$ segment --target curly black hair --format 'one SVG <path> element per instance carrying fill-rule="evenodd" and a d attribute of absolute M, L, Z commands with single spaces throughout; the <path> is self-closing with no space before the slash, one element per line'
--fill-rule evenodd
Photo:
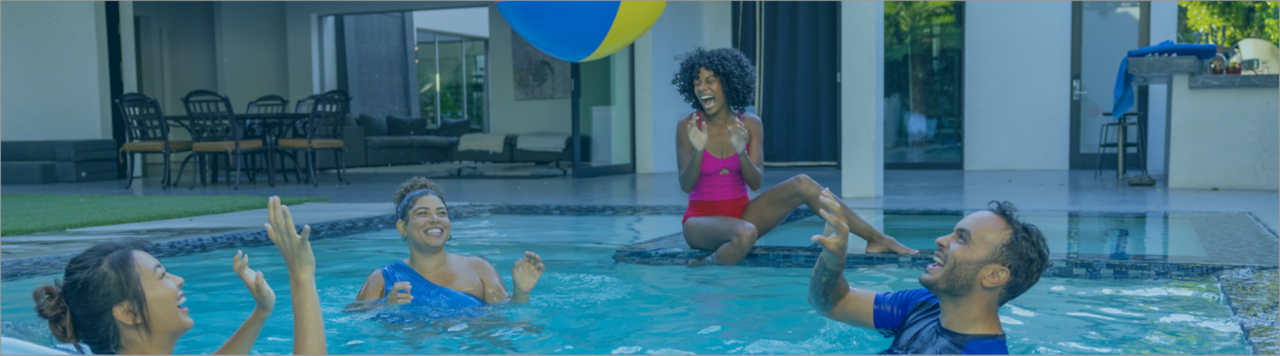
<path fill-rule="evenodd" d="M 733 48 L 724 48 L 707 51 L 701 47 L 676 58 L 680 61 L 680 68 L 672 81 L 685 101 L 695 110 L 702 110 L 701 103 L 694 89 L 694 81 L 699 78 L 699 69 L 704 68 L 714 73 L 721 80 L 723 92 L 728 102 L 728 106 L 735 111 L 741 111 L 754 104 L 754 87 L 756 80 L 755 67 L 742 52 Z"/>

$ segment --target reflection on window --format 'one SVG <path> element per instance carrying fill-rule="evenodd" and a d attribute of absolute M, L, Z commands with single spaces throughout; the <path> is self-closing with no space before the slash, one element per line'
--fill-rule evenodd
<path fill-rule="evenodd" d="M 945 1 L 923 2 L 885 2 L 885 157 L 886 164 L 933 164 L 937 168 L 958 168 L 963 161 L 962 145 L 963 135 L 963 2 Z"/>
<path fill-rule="evenodd" d="M 438 124 L 440 118 L 469 120 L 473 126 L 483 128 L 485 124 L 487 60 L 487 40 L 457 35 L 451 35 L 423 29 L 417 29 L 417 58 L 419 109 L 421 116 L 426 117 L 434 124 Z"/>

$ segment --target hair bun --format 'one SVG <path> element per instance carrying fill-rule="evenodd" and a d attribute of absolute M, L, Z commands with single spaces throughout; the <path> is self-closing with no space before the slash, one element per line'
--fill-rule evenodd
<path fill-rule="evenodd" d="M 443 193 L 436 183 L 429 179 L 420 176 L 416 176 L 404 182 L 398 189 L 392 202 L 397 206 L 401 204 L 405 196 L 413 192 L 424 189 L 429 189 L 437 192 L 443 195 Z"/>
<path fill-rule="evenodd" d="M 60 342 L 75 342 L 71 322 L 71 314 L 67 303 L 62 294 L 62 281 L 55 281 L 53 285 L 45 285 L 37 288 L 33 293 L 32 297 L 36 304 L 36 312 L 39 317 L 48 321 L 51 332 Z"/>

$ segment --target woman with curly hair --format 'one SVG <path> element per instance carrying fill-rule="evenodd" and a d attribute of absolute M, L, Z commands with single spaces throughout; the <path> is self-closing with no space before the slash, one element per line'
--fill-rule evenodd
<path fill-rule="evenodd" d="M 33 293 L 38 317 L 46 320 L 53 335 L 61 342 L 74 343 L 79 352 L 81 343 L 88 344 L 93 354 L 138 354 L 149 355 L 172 354 L 179 339 L 195 325 L 185 305 L 184 280 L 168 270 L 151 254 L 152 244 L 141 240 L 122 243 L 112 242 L 101 243 L 72 258 L 65 268 L 64 279 L 38 288 Z M 309 225 L 298 234 L 287 207 L 281 205 L 278 197 L 272 196 L 268 204 L 268 237 L 279 249 L 289 272 L 293 312 L 295 354 L 327 354 L 323 321 L 316 286 L 314 255 L 309 243 Z M 254 298 L 256 306 L 245 322 L 213 354 L 249 354 L 274 306 L 276 296 L 262 274 L 248 267 L 248 256 L 238 251 L 231 266 Z"/>
<path fill-rule="evenodd" d="M 446 253 L 445 246 L 451 235 L 451 223 L 443 194 L 435 183 L 425 178 L 415 177 L 400 186 L 393 200 L 397 207 L 397 229 L 408 246 L 411 257 L 381 267 L 370 274 L 356 297 L 357 303 L 384 300 L 387 305 L 408 304 L 435 307 L 470 307 L 496 303 L 509 299 L 517 304 L 527 302 L 531 292 L 545 269 L 540 256 L 527 250 L 522 258 L 514 263 L 512 272 L 514 291 L 509 295 L 499 274 L 489 262 L 479 257 L 469 257 Z"/>
<path fill-rule="evenodd" d="M 715 251 L 707 258 L 690 260 L 688 266 L 716 264 L 736 264 L 744 258 L 759 238 L 778 226 L 789 213 L 803 203 L 816 212 L 824 206 L 820 199 L 823 188 L 806 175 L 801 174 L 776 185 L 750 200 L 746 189 L 759 190 L 762 181 L 763 153 L 763 127 L 761 118 L 741 111 L 753 103 L 755 68 L 739 50 L 726 48 L 707 51 L 700 48 L 685 55 L 672 82 L 684 99 L 695 111 L 679 121 L 676 134 L 679 180 L 682 190 L 691 195 L 683 223 L 683 234 L 690 247 Z M 840 202 L 842 213 L 850 223 L 852 232 L 867 241 L 866 253 L 918 253 L 868 225 L 846 206 Z"/>

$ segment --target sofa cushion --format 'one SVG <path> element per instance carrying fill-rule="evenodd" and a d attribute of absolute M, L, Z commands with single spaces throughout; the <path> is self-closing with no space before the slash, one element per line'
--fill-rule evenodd
<path fill-rule="evenodd" d="M 438 135 L 450 137 L 459 137 L 470 132 L 471 128 L 470 122 L 466 119 L 442 119 L 438 129 L 436 130 Z"/>
<path fill-rule="evenodd" d="M 361 114 L 356 121 L 358 125 L 364 128 L 366 136 L 384 136 L 388 135 L 388 128 L 386 120 L 384 117 L 378 117 L 370 115 Z"/>
<path fill-rule="evenodd" d="M 385 148 L 405 148 L 412 147 L 412 137 L 406 136 L 366 136 L 365 140 L 366 144 L 366 148 L 370 149 Z"/>
<path fill-rule="evenodd" d="M 388 130 L 388 135 L 393 136 L 413 136 L 424 135 L 426 132 L 427 119 L 420 117 L 408 117 L 392 115 L 387 115 L 386 122 Z"/>
<path fill-rule="evenodd" d="M 436 148 L 447 149 L 458 142 L 458 138 L 454 137 L 426 136 L 383 136 L 379 137 L 365 137 L 366 148 L 371 149 L 404 148 Z"/>
<path fill-rule="evenodd" d="M 427 136 L 426 136 L 411 136 L 412 147 L 427 148 L 437 148 L 446 149 L 457 143 L 459 139 L 458 137 Z"/>

